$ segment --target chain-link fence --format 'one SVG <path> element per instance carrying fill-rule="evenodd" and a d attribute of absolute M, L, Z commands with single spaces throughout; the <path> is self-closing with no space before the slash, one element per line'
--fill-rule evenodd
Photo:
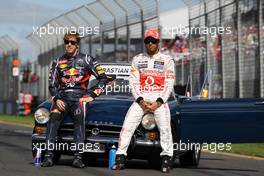
<path fill-rule="evenodd" d="M 199 94 L 207 73 L 211 71 L 211 88 L 212 98 L 237 98 L 260 97 L 264 97 L 264 89 L 263 44 L 263 16 L 264 2 L 260 0 L 184 0 L 189 9 L 189 29 L 195 28 L 208 29 L 210 33 L 190 33 L 189 38 L 191 57 L 191 61 L 186 65 L 181 73 L 186 72 L 192 79 L 192 89 L 193 95 Z M 217 29 L 219 33 L 214 33 L 213 29 Z M 184 83 L 187 83 L 187 79 L 183 79 Z M 220 28 L 226 31 L 219 31 Z"/>

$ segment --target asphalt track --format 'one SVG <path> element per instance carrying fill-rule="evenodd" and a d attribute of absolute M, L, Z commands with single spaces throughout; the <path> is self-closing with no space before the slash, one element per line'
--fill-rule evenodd
<path fill-rule="evenodd" d="M 264 160 L 251 159 L 224 155 L 220 154 L 202 153 L 199 168 L 184 168 L 180 167 L 178 162 L 176 162 L 175 167 L 170 174 L 162 174 L 157 170 L 149 169 L 147 162 L 139 160 L 134 160 L 128 161 L 126 170 L 118 171 L 112 171 L 107 168 L 107 161 L 100 160 L 89 164 L 88 166 L 83 169 L 71 168 L 72 156 L 63 156 L 58 164 L 51 168 L 35 167 L 32 162 L 31 149 L 31 128 L 13 125 L 1 124 L 0 122 L 0 176 L 62 176 L 60 175 L 69 176 L 91 176 L 89 175 L 102 176 L 120 175 L 124 176 L 135 175 L 139 176 L 142 175 L 146 176 L 151 175 L 151 176 L 160 175 L 193 176 L 242 176 L 264 176 Z"/>

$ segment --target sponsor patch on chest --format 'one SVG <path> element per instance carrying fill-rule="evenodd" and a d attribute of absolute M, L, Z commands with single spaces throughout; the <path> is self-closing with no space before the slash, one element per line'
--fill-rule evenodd
<path fill-rule="evenodd" d="M 138 61 L 138 69 L 141 69 L 149 67 L 148 66 L 148 61 L 146 60 L 140 60 L 142 61 Z"/>
<path fill-rule="evenodd" d="M 58 66 L 62 69 L 66 68 L 68 65 L 65 63 L 61 64 Z"/>
<path fill-rule="evenodd" d="M 158 69 L 163 70 L 164 68 L 164 62 L 160 61 L 154 61 L 154 69 Z"/>
<path fill-rule="evenodd" d="M 147 68 L 148 66 L 148 64 L 146 63 L 138 63 L 138 69 Z"/>

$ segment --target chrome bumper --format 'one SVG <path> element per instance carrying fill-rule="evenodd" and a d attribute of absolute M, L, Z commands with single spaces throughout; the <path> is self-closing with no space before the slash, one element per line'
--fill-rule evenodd
<path fill-rule="evenodd" d="M 95 136 L 89 136 L 91 137 L 87 137 L 86 140 L 87 142 L 91 142 L 106 143 L 106 144 L 111 143 L 118 143 L 118 138 L 109 137 Z M 32 134 L 32 141 L 45 141 L 46 139 L 46 134 L 38 134 L 34 133 L 36 134 Z M 73 142 L 74 140 L 73 136 L 62 136 L 64 137 L 60 137 L 59 141 L 66 142 Z"/>
<path fill-rule="evenodd" d="M 95 142 L 108 145 L 113 144 L 118 144 L 118 138 L 112 137 L 94 136 L 90 136 L 86 138 L 86 142 Z M 160 141 L 152 141 L 144 139 L 136 139 L 134 143 L 135 146 L 144 147 L 161 147 L 160 145 Z M 32 141 L 39 142 L 44 142 L 46 139 L 46 134 L 38 134 L 34 133 L 36 134 L 32 134 Z M 59 141 L 64 142 L 74 142 L 74 140 L 73 136 L 64 136 L 60 138 Z"/>
<path fill-rule="evenodd" d="M 135 142 L 136 146 L 140 146 L 153 147 L 162 147 L 160 145 L 160 141 L 152 141 L 140 139 L 137 139 Z"/>

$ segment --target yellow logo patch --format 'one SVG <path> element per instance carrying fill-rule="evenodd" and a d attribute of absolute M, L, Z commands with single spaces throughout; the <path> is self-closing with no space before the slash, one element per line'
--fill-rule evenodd
<path fill-rule="evenodd" d="M 62 68 L 62 69 L 67 67 L 69 65 L 65 64 L 60 64 L 60 68 Z"/>
<path fill-rule="evenodd" d="M 98 96 L 102 93 L 102 90 L 100 89 L 95 89 L 93 92 Z"/>
<path fill-rule="evenodd" d="M 99 70 L 98 73 L 100 75 L 106 72 L 103 71 L 105 70 Z"/>
<path fill-rule="evenodd" d="M 101 66 L 97 66 L 96 69 L 98 71 L 102 70 L 102 67 Z"/>

